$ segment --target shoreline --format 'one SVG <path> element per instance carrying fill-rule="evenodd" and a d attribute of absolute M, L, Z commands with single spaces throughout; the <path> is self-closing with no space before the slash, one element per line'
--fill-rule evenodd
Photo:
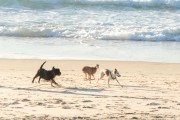
<path fill-rule="evenodd" d="M 32 85 L 32 79 L 43 62 L 45 60 L 4 60 L 0 59 L 0 78 L 1 82 L 0 87 L 0 119 L 41 119 L 115 119 L 170 119 L 180 119 L 180 100 L 179 96 L 180 88 L 179 89 L 180 81 L 180 64 L 176 64 L 147 62 L 138 62 L 116 61 L 95 61 L 87 60 L 89 61 L 63 60 L 47 60 L 46 64 L 42 67 L 50 71 L 54 65 L 55 68 L 60 68 L 62 75 L 55 78 L 55 81 L 61 85 L 61 87 L 51 87 L 51 83 L 43 80 L 38 84 L 38 77 Z M 122 76 L 118 80 L 123 87 L 119 86 L 116 81 L 110 81 L 110 87 L 108 87 L 107 77 L 97 83 L 99 71 L 104 68 L 112 69 L 116 68 Z M 91 85 L 88 80 L 84 80 L 84 75 L 82 72 L 82 67 L 86 65 L 91 66 L 95 66 L 98 62 L 100 68 L 95 75 L 96 79 L 91 81 Z"/>
<path fill-rule="evenodd" d="M 118 61 L 143 61 L 152 62 L 175 63 L 180 63 L 180 56 L 177 56 L 180 51 L 179 48 L 180 42 L 163 42 L 131 41 L 123 41 L 119 40 L 115 41 L 109 41 L 109 42 L 101 40 L 101 41 L 96 40 L 94 41 L 87 41 L 87 44 L 89 43 L 89 45 L 85 45 L 80 44 L 78 39 L 74 39 L 68 40 L 68 39 L 46 38 L 7 38 L 7 40 L 0 40 L 1 47 L 0 50 L 0 59 L 38 59 L 61 60 L 95 60 Z M 112 43 L 109 46 L 108 43 Z M 8 46 L 13 46 L 11 47 Z"/>
<path fill-rule="evenodd" d="M 108 60 L 104 59 L 38 59 L 34 58 L 36 59 L 32 58 L 33 59 L 29 58 L 31 59 L 26 58 L 28 59 L 24 58 L 25 59 L 17 58 L 18 59 L 14 58 L 0 58 L 0 61 L 7 61 L 5 60 L 14 61 L 12 60 L 20 61 L 24 60 L 25 61 L 96 61 L 111 62 L 130 62 L 134 63 L 132 62 L 139 63 L 152 63 L 167 64 L 180 64 L 180 62 L 165 62 L 151 61 L 142 61 L 128 60 L 130 61 L 126 60 L 116 60 L 108 59 L 110 60 L 106 59 Z"/>

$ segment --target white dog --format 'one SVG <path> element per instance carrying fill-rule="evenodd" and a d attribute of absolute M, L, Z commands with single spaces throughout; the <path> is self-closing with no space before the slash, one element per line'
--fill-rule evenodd
<path fill-rule="evenodd" d="M 113 71 L 112 71 L 108 69 L 104 69 L 100 71 L 100 74 L 97 82 L 102 79 L 104 79 L 102 78 L 106 75 L 108 78 L 108 86 L 110 87 L 109 83 L 111 79 L 112 80 L 116 80 L 120 86 L 122 86 L 119 82 L 116 77 L 121 77 L 121 76 L 117 69 L 116 69 Z"/>

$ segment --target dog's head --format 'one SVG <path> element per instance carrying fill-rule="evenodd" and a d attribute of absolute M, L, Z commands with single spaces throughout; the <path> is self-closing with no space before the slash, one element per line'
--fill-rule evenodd
<path fill-rule="evenodd" d="M 98 69 L 99 68 L 99 64 L 96 64 L 96 68 Z"/>
<path fill-rule="evenodd" d="M 61 75 L 60 69 L 53 67 L 52 69 L 56 76 L 57 75 Z"/>
<path fill-rule="evenodd" d="M 121 76 L 117 69 L 115 67 L 114 73 L 116 76 L 121 77 Z"/>

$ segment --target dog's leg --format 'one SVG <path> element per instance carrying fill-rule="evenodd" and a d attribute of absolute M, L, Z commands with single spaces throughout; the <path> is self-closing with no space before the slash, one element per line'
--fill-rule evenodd
<path fill-rule="evenodd" d="M 57 85 L 58 85 L 57 81 L 56 83 L 54 79 L 53 82 L 53 83 Z"/>
<path fill-rule="evenodd" d="M 51 87 L 55 87 L 53 85 L 53 79 L 51 79 Z"/>
<path fill-rule="evenodd" d="M 91 85 L 91 74 L 88 74 L 88 78 L 90 82 Z"/>
<path fill-rule="evenodd" d="M 34 77 L 32 81 L 33 84 L 36 77 Z"/>
<path fill-rule="evenodd" d="M 95 80 L 95 78 L 93 74 L 92 75 L 94 79 L 92 80 Z"/>
<path fill-rule="evenodd" d="M 100 79 L 104 79 L 103 78 L 105 75 L 106 74 L 102 74 L 100 78 Z"/>
<path fill-rule="evenodd" d="M 36 77 L 40 76 L 40 70 L 41 72 L 43 65 L 47 62 L 45 61 L 40 67 L 40 68 L 37 72 L 34 78 L 33 77 L 32 83 L 34 83 L 35 78 L 38 78 Z"/>
<path fill-rule="evenodd" d="M 90 81 L 90 85 L 91 83 L 91 74 L 89 79 Z"/>
<path fill-rule="evenodd" d="M 53 83 L 57 85 L 58 87 L 59 85 L 59 84 L 55 82 L 56 81 L 52 79 L 51 81 L 51 86 L 55 87 L 52 85 L 52 83 Z"/>
<path fill-rule="evenodd" d="M 38 83 L 40 83 L 40 81 L 41 77 L 39 77 Z"/>
<path fill-rule="evenodd" d="M 88 74 L 90 81 L 91 79 L 91 74 Z"/>
<path fill-rule="evenodd" d="M 121 87 L 122 87 L 122 86 L 117 79 L 115 79 Z"/>
<path fill-rule="evenodd" d="M 85 80 L 87 80 L 87 73 L 85 73 Z"/>
<path fill-rule="evenodd" d="M 110 84 L 110 78 L 108 78 L 108 87 L 110 87 L 109 82 Z"/>
<path fill-rule="evenodd" d="M 99 78 L 98 79 L 97 84 L 99 80 L 104 79 L 102 78 L 106 75 L 102 73 L 101 73 Z"/>
<path fill-rule="evenodd" d="M 33 84 L 35 79 L 36 78 L 39 76 L 39 72 L 37 72 L 32 81 Z"/>
<path fill-rule="evenodd" d="M 53 83 L 51 79 L 51 87 L 54 87 L 52 83 Z"/>
<path fill-rule="evenodd" d="M 100 78 L 99 77 L 97 82 L 98 83 Z"/>

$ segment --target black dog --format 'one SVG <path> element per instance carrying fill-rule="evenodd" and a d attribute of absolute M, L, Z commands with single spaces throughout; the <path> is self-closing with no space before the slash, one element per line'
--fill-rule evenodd
<path fill-rule="evenodd" d="M 37 78 L 39 75 L 39 81 L 38 81 L 40 84 L 40 79 L 42 78 L 48 81 L 51 80 L 51 86 L 53 86 L 52 83 L 56 84 L 57 85 L 59 84 L 57 83 L 56 83 L 54 79 L 56 75 L 61 75 L 60 69 L 56 68 L 53 67 L 52 70 L 46 70 L 42 68 L 43 66 L 46 62 L 46 60 L 41 66 L 39 70 L 37 72 L 32 81 L 33 84 L 36 77 Z"/>

